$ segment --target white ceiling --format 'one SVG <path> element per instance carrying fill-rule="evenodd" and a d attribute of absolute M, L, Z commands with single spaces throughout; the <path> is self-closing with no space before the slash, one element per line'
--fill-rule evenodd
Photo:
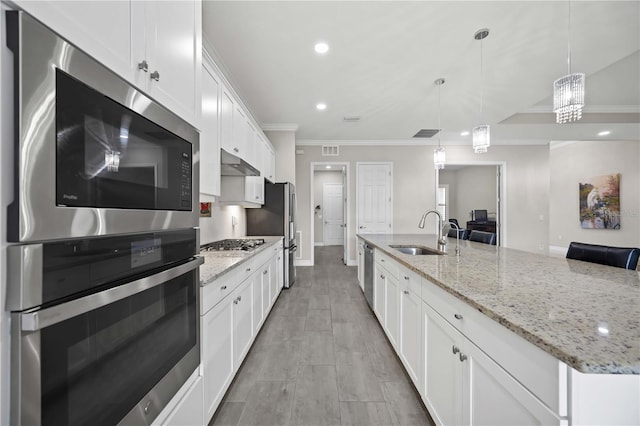
<path fill-rule="evenodd" d="M 443 145 L 472 143 L 459 133 L 480 123 L 480 42 L 473 37 L 477 29 L 488 28 L 491 34 L 483 41 L 484 71 L 483 124 L 491 124 L 492 144 L 538 144 L 553 140 L 640 139 L 640 1 L 571 1 L 571 30 L 572 72 L 586 72 L 586 105 L 583 120 L 574 124 L 556 125 L 551 111 L 552 81 L 567 73 L 568 1 L 409 1 L 203 1 L 203 28 L 205 41 L 240 96 L 265 129 L 288 124 L 297 124 L 296 141 L 407 141 L 420 129 L 438 128 L 437 88 L 433 82 L 440 77 L 446 80 L 441 90 L 441 138 Z M 317 41 L 327 41 L 330 52 L 322 57 L 312 50 Z M 344 116 L 361 116 L 358 123 L 343 122 Z M 327 103 L 327 111 L 316 111 L 317 102 Z M 610 136 L 597 137 L 598 131 L 611 130 Z"/>

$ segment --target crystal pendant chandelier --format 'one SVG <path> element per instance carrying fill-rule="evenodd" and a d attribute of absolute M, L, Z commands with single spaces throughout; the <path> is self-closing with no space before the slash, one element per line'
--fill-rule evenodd
<path fill-rule="evenodd" d="M 473 149 L 476 154 L 482 153 L 486 153 L 487 149 L 490 145 L 490 129 L 489 125 L 479 125 L 474 127 L 472 132 L 473 144 Z M 483 59 L 482 40 L 489 35 L 489 30 L 485 28 L 477 31 L 474 35 L 474 39 L 480 40 L 480 60 L 481 87 L 480 110 L 480 119 L 482 122 L 483 102 Z"/>
<path fill-rule="evenodd" d="M 441 86 L 446 81 L 441 78 L 434 82 L 438 87 L 438 147 L 434 151 L 434 165 L 436 170 L 443 169 L 445 165 L 445 150 L 440 144 L 441 121 L 440 112 L 440 92 Z"/>
<path fill-rule="evenodd" d="M 571 29 L 570 25 L 571 21 L 571 4 L 569 1 L 568 26 L 568 74 L 554 81 L 553 86 L 553 110 L 556 114 L 556 122 L 560 124 L 577 121 L 581 119 L 582 115 L 582 108 L 584 107 L 585 85 L 585 73 L 571 73 L 571 54 L 570 37 Z"/>

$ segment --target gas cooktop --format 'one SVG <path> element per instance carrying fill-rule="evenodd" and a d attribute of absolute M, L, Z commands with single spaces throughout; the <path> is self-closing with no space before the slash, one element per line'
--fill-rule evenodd
<path fill-rule="evenodd" d="M 202 245 L 201 247 L 201 251 L 249 251 L 256 248 L 261 245 L 265 243 L 265 239 L 226 239 Z"/>

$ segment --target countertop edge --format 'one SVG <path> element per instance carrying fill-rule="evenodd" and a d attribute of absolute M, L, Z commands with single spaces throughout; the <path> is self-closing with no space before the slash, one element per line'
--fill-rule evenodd
<path fill-rule="evenodd" d="M 356 234 L 357 237 L 379 249 L 399 263 L 437 286 L 499 324 L 523 338 L 533 345 L 579 372 L 587 374 L 621 374 L 640 375 L 640 366 L 630 365 L 620 365 L 613 363 L 599 364 L 595 365 L 579 359 L 575 356 L 569 354 L 555 345 L 528 331 L 492 311 L 488 308 L 469 298 L 458 292 L 446 284 L 441 282 L 423 271 L 407 263 L 404 259 L 400 257 L 391 249 L 387 246 L 381 245 L 362 234 Z"/>

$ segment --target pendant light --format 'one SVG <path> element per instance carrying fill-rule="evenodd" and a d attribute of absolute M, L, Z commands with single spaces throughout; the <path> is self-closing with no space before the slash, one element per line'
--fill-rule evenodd
<path fill-rule="evenodd" d="M 435 80 L 434 84 L 438 85 L 438 148 L 434 149 L 434 165 L 436 170 L 443 169 L 445 164 L 445 150 L 440 144 L 441 122 L 441 118 L 440 95 L 441 87 L 446 81 L 442 78 Z"/>
<path fill-rule="evenodd" d="M 571 46 L 570 41 L 571 37 L 571 3 L 569 0 L 568 27 L 568 57 L 567 61 L 568 67 L 568 74 L 554 81 L 553 86 L 553 110 L 556 114 L 556 123 L 561 124 L 580 120 L 582 116 L 582 108 L 584 107 L 585 85 L 585 73 L 571 73 Z"/>
<path fill-rule="evenodd" d="M 473 140 L 473 146 L 475 154 L 481 153 L 485 153 L 490 145 L 490 129 L 489 125 L 482 125 L 482 124 L 473 128 L 472 134 Z M 474 35 L 474 39 L 480 40 L 480 67 L 481 87 L 480 110 L 480 121 L 483 122 L 483 59 L 482 40 L 486 38 L 489 34 L 489 30 L 485 28 L 477 31 Z"/>

